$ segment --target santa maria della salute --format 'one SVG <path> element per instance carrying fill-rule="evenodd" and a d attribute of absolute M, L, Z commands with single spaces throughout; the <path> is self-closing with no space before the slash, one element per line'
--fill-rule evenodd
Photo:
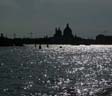
<path fill-rule="evenodd" d="M 1 44 L 0 42 L 0 46 L 23 46 L 25 44 L 67 44 L 78 45 L 82 44 L 86 45 L 97 44 L 112 44 L 112 36 L 105 36 L 101 34 L 97 35 L 95 39 L 87 39 L 80 37 L 76 35 L 73 35 L 72 29 L 70 28 L 69 24 L 66 24 L 65 28 L 62 30 L 61 31 L 60 27 L 56 28 L 55 29 L 54 35 L 50 37 L 48 36 L 46 36 L 42 38 L 35 38 L 29 37 L 31 38 L 26 37 L 28 38 L 17 38 L 15 33 L 14 38 L 9 38 L 3 35 L 5 34 L 1 33 L 0 40 Z"/>
<path fill-rule="evenodd" d="M 55 31 L 54 38 L 56 43 L 57 42 L 58 44 L 58 42 L 63 43 L 71 43 L 74 38 L 73 33 L 72 35 L 72 30 L 69 26 L 69 25 L 68 23 L 63 31 L 62 32 L 60 28 L 56 28 Z"/>

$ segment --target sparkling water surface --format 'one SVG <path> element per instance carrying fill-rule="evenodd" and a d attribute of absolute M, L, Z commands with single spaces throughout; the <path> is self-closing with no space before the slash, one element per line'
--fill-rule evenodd
<path fill-rule="evenodd" d="M 46 45 L 42 45 L 42 49 L 35 48 L 34 46 L 14 47 L 1 47 L 0 50 L 0 96 L 92 96 L 94 93 L 103 88 L 111 87 L 112 85 L 112 46 L 104 46 L 94 45 L 88 46 L 80 45 L 82 46 L 62 45 L 50 45 L 47 49 Z M 62 48 L 58 47 L 62 46 Z"/>

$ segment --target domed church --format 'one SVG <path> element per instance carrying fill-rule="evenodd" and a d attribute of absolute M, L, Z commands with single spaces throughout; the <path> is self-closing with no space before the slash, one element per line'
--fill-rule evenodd
<path fill-rule="evenodd" d="M 63 36 L 64 42 L 69 43 L 71 43 L 73 41 L 74 37 L 72 33 L 72 31 L 70 27 L 69 28 L 69 24 L 67 24 L 63 32 Z"/>

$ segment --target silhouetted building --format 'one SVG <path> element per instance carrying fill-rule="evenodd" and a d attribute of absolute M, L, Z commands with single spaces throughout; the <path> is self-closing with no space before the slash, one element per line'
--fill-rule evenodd
<path fill-rule="evenodd" d="M 101 34 L 97 36 L 96 37 L 96 43 L 99 44 L 112 44 L 112 36 L 106 36 Z"/>
<path fill-rule="evenodd" d="M 12 40 L 5 37 L 3 33 L 1 33 L 0 38 L 0 46 L 12 46 Z"/>
<path fill-rule="evenodd" d="M 3 33 L 0 34 L 0 46 L 23 46 L 25 44 L 35 44 L 36 47 L 36 44 L 47 44 L 47 47 L 49 47 L 48 43 L 49 44 L 69 44 L 78 45 L 83 44 L 87 45 L 94 44 L 112 44 L 112 36 L 106 36 L 101 34 L 96 36 L 96 39 L 88 39 L 82 38 L 76 35 L 74 36 L 72 32 L 72 30 L 69 26 L 69 25 L 68 23 L 63 31 L 63 34 L 60 28 L 56 28 L 55 30 L 55 34 L 51 37 L 45 36 L 47 37 L 41 38 L 16 38 L 16 34 L 14 34 L 14 38 L 13 39 L 5 37 Z"/>
<path fill-rule="evenodd" d="M 62 38 L 62 32 L 60 28 L 57 29 L 56 27 L 54 37 L 57 38 Z"/>
<path fill-rule="evenodd" d="M 73 36 L 71 28 L 70 29 L 69 24 L 67 24 L 63 32 L 63 39 L 64 43 L 71 44 L 73 42 L 74 38 L 74 36 Z"/>
<path fill-rule="evenodd" d="M 4 38 L 4 34 L 2 33 L 1 32 L 0 38 Z"/>
<path fill-rule="evenodd" d="M 63 36 L 64 38 L 68 38 L 72 37 L 73 39 L 73 36 L 71 28 L 70 29 L 69 24 L 67 24 L 63 32 Z"/>
<path fill-rule="evenodd" d="M 63 35 L 62 37 L 62 32 L 60 28 L 57 29 L 56 27 L 55 32 L 55 33 L 53 37 L 53 42 L 56 43 L 62 43 L 62 39 Z"/>

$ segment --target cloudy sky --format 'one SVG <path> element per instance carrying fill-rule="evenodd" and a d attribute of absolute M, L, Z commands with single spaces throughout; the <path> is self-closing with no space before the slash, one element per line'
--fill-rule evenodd
<path fill-rule="evenodd" d="M 81 36 L 84 36 L 88 38 L 92 38 L 96 36 L 95 35 L 102 33 L 108 35 L 112 34 L 112 0 L 0 0 L 0 32 L 3 32 L 9 36 L 12 36 L 13 33 L 15 33 L 19 36 L 29 36 L 30 31 L 31 32 L 35 33 L 36 38 L 37 37 L 41 37 L 47 35 L 52 36 L 54 32 L 55 27 L 59 27 L 60 26 L 63 31 L 64 26 L 65 28 L 66 23 L 69 23 L 75 35 L 75 33 Z M 102 31 L 106 30 L 105 31 L 105 32 Z"/>

